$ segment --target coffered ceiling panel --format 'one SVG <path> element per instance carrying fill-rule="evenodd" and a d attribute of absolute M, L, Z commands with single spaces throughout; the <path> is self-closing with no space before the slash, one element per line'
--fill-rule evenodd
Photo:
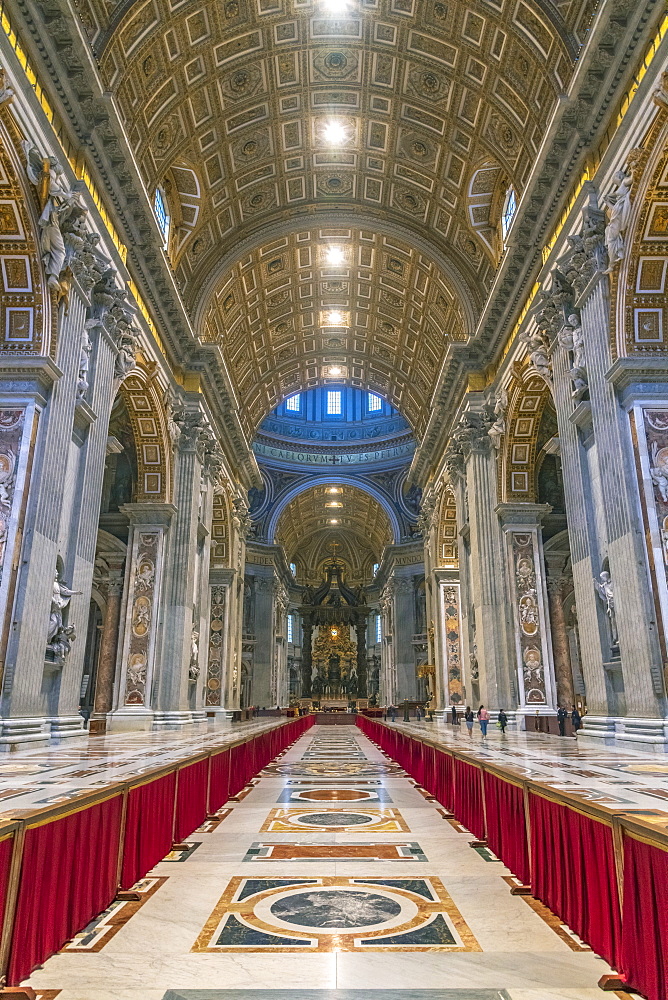
<path fill-rule="evenodd" d="M 99 0 L 82 0 L 80 7 L 106 85 L 115 98 L 149 193 L 162 185 L 175 221 L 169 251 L 178 286 L 204 340 L 223 344 L 249 430 L 288 392 L 318 382 L 318 362 L 331 352 L 346 364 L 352 383 L 378 388 L 420 429 L 426 417 L 430 393 L 449 342 L 470 335 L 491 283 L 501 247 L 493 236 L 505 190 L 511 185 L 521 194 L 551 112 L 573 69 L 578 33 L 591 12 L 583 0 L 553 3 L 548 0 L 349 0 L 346 13 L 333 15 L 330 0 L 149 0 L 115 5 Z M 324 240 L 342 238 L 349 252 L 344 273 L 328 273 L 318 256 Z M 326 234 L 316 220 L 339 212 L 355 218 L 358 229 Z M 341 331 L 323 330 L 322 313 L 332 302 L 345 310 Z"/>
<path fill-rule="evenodd" d="M 352 561 L 351 568 L 356 575 L 367 560 L 380 561 L 384 547 L 393 540 L 388 516 L 379 503 L 363 490 L 348 486 L 341 487 L 338 494 L 330 494 L 324 484 L 305 491 L 290 502 L 281 515 L 277 528 L 275 542 L 283 546 L 289 560 L 298 558 L 302 566 L 315 570 L 321 559 L 331 557 L 332 551 L 327 547 L 333 542 L 339 545 L 338 554 Z M 335 507 L 326 504 L 341 504 Z"/>

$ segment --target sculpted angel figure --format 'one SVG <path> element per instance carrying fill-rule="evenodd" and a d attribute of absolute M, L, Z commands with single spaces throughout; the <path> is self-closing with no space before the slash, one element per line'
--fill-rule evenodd
<path fill-rule="evenodd" d="M 618 170 L 615 175 L 617 189 L 616 193 L 610 194 L 605 197 L 604 202 L 608 211 L 608 222 L 605 229 L 605 241 L 608 254 L 608 268 L 604 273 L 611 274 L 617 264 L 625 255 L 625 242 L 624 237 L 627 229 L 631 211 L 631 189 L 633 181 L 633 174 L 624 170 Z"/>
<path fill-rule="evenodd" d="M 57 293 L 62 292 L 60 279 L 66 263 L 67 249 L 62 228 L 66 222 L 78 220 L 86 211 L 79 192 L 68 189 L 63 168 L 54 157 L 43 157 L 35 145 L 27 140 L 23 140 L 23 146 L 26 157 L 26 172 L 30 181 L 36 186 L 42 211 L 39 220 L 41 250 L 49 287 Z"/>
<path fill-rule="evenodd" d="M 520 336 L 520 340 L 527 344 L 531 362 L 541 376 L 551 385 L 552 380 L 552 369 L 547 338 L 544 332 L 540 330 L 525 330 Z"/>
<path fill-rule="evenodd" d="M 78 595 L 82 592 L 76 592 L 69 589 L 60 579 L 59 573 L 57 572 L 53 584 L 49 625 L 47 636 L 47 643 L 51 643 L 54 638 L 63 628 L 63 611 L 68 605 L 72 596 Z"/>

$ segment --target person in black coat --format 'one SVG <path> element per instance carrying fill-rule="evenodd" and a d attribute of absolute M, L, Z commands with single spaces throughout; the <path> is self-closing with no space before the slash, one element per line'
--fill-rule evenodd
<path fill-rule="evenodd" d="M 508 719 L 507 715 L 503 709 L 499 711 L 498 718 L 498 722 L 502 732 L 502 734 L 505 734 L 506 728 L 508 723 Z"/>
<path fill-rule="evenodd" d="M 560 706 L 557 713 L 557 717 L 559 728 L 559 735 L 563 737 L 566 735 L 566 721 L 568 717 L 568 711 L 564 706 Z"/>
<path fill-rule="evenodd" d="M 455 726 L 458 724 L 458 719 L 456 706 L 454 705 L 453 704 L 451 711 L 451 715 L 452 725 Z"/>
<path fill-rule="evenodd" d="M 571 715 L 571 719 L 574 732 L 578 731 L 582 724 L 582 718 L 577 708 L 573 705 Z"/>

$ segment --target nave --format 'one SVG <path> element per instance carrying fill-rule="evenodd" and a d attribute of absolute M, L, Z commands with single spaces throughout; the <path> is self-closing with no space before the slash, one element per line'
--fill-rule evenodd
<path fill-rule="evenodd" d="M 394 1000 L 583 1000 L 601 995 L 596 983 L 610 968 L 531 897 L 510 896 L 511 873 L 485 848 L 471 849 L 472 837 L 359 730 L 349 726 L 316 726 L 304 735 L 139 883 L 141 902 L 116 903 L 30 978 L 40 1000 L 255 1000 L 268 995 L 280 1000 L 299 991 L 335 991 L 338 1000 L 353 1000 L 375 989 Z"/>

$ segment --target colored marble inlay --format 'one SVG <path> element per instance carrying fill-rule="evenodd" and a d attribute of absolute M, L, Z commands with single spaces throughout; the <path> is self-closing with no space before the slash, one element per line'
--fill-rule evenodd
<path fill-rule="evenodd" d="M 336 810 L 325 810 L 290 808 L 272 809 L 269 816 L 261 828 L 260 832 L 294 832 L 299 829 L 310 828 L 333 832 L 341 832 L 362 827 L 371 832 L 393 833 L 410 831 L 398 810 L 393 808 L 382 809 Z"/>
<path fill-rule="evenodd" d="M 241 951 L 299 951 L 334 952 L 379 950 L 476 952 L 482 950 L 439 879 L 392 879 L 324 877 L 308 881 L 284 879 L 232 879 L 191 950 L 196 952 Z"/>
<path fill-rule="evenodd" d="M 277 802 L 287 803 L 336 802 L 342 802 L 367 804 L 378 803 L 388 803 L 392 801 L 386 790 L 381 788 L 375 789 L 323 787 L 299 790 L 291 788 L 283 790 Z"/>
<path fill-rule="evenodd" d="M 345 844 L 327 845 L 300 843 L 296 844 L 267 844 L 257 841 L 249 848 L 243 860 L 247 862 L 282 861 L 340 861 L 363 862 L 405 861 L 424 862 L 428 860 L 419 844 L 409 842 L 396 844 Z"/>

